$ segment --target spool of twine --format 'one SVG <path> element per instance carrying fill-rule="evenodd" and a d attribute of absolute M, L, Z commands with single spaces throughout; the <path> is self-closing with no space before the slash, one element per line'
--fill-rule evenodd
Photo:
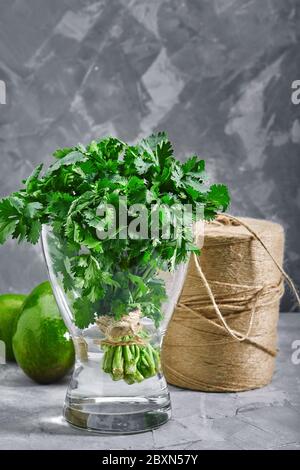
<path fill-rule="evenodd" d="M 284 278 L 290 283 L 299 302 L 299 297 L 291 280 L 282 268 L 284 245 L 284 231 L 280 225 L 269 221 L 246 218 L 237 219 L 231 216 L 219 216 L 215 222 L 206 224 L 204 243 L 200 257 L 195 256 L 191 258 L 185 283 L 178 303 L 170 323 L 163 345 L 162 355 L 164 372 L 169 383 L 188 389 L 217 392 L 242 391 L 261 387 L 269 383 L 272 378 L 276 353 L 279 302 L 284 290 L 283 285 Z"/>

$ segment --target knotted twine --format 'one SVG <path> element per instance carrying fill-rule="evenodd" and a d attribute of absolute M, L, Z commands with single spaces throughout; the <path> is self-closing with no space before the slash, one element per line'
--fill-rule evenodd
<path fill-rule="evenodd" d="M 285 278 L 292 288 L 299 303 L 299 296 L 290 278 L 282 269 L 284 241 L 284 232 L 280 225 L 266 221 L 242 218 L 238 219 L 232 216 L 219 216 L 215 222 L 206 225 L 204 246 L 200 258 L 193 256 L 190 262 L 186 281 L 163 343 L 163 367 L 168 382 L 181 387 L 197 390 L 220 392 L 247 390 L 264 386 L 272 380 L 276 353 L 277 329 L 280 299 L 283 293 L 283 279 Z"/>
<path fill-rule="evenodd" d="M 100 316 L 96 321 L 96 323 L 101 332 L 105 335 L 105 339 L 99 341 L 99 344 L 104 345 L 121 346 L 125 345 L 140 344 L 146 344 L 139 334 L 142 330 L 142 326 L 140 322 L 141 318 L 141 313 L 139 309 L 137 309 L 123 316 L 120 320 L 116 320 L 112 317 L 106 316 Z M 128 337 L 131 339 L 124 339 L 124 337 Z"/>
<path fill-rule="evenodd" d="M 104 339 L 94 339 L 92 343 L 102 346 L 119 346 L 136 344 L 143 345 L 147 343 L 146 339 L 140 336 L 140 332 L 142 331 L 141 318 L 141 313 L 139 309 L 136 309 L 123 316 L 120 320 L 115 320 L 114 317 L 103 315 L 98 317 L 96 321 L 96 325 L 104 336 Z M 81 361 L 84 362 L 88 361 L 88 346 L 84 336 L 78 336 L 73 338 L 77 354 Z"/>

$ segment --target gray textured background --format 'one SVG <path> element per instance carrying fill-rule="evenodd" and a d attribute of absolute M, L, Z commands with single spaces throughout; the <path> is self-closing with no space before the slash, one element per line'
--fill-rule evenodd
<path fill-rule="evenodd" d="M 291 103 L 291 83 L 300 77 L 300 0 L 32 0 L 0 0 L 0 78 L 7 83 L 7 105 L 0 105 L 0 196 L 17 189 L 21 181 L 41 159 L 49 163 L 49 156 L 56 147 L 83 142 L 111 133 L 131 141 L 156 129 L 167 129 L 180 158 L 194 151 L 205 158 L 212 178 L 229 184 L 232 195 L 232 213 L 272 219 L 284 225 L 287 239 L 286 268 L 300 285 L 299 256 L 299 223 L 300 189 L 298 184 L 300 165 L 300 108 Z M 0 249 L 0 291 L 29 290 L 46 275 L 39 248 L 11 243 Z M 286 296 L 283 309 L 293 309 L 293 300 Z"/>

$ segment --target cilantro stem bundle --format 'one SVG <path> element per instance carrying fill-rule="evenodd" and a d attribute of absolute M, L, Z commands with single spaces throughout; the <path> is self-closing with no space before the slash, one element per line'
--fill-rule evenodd
<path fill-rule="evenodd" d="M 135 145 L 129 145 L 116 138 L 110 137 L 92 142 L 86 147 L 80 144 L 74 147 L 57 150 L 54 154 L 55 161 L 45 172 L 41 163 L 24 182 L 23 188 L 0 201 L 0 243 L 4 243 L 9 237 L 35 244 L 39 239 L 42 226 L 49 225 L 57 243 L 53 248 L 55 270 L 61 279 L 66 293 L 78 292 L 72 303 L 75 325 L 80 329 L 88 328 L 100 316 L 106 316 L 118 321 L 138 308 L 141 316 L 150 318 L 158 327 L 162 318 L 161 304 L 166 298 L 164 282 L 157 277 L 158 270 L 173 270 L 193 252 L 199 253 L 199 249 L 194 245 L 192 229 L 179 225 L 175 211 L 170 217 L 170 209 L 175 206 L 189 205 L 193 208 L 189 226 L 197 221 L 197 208 L 202 207 L 202 219 L 213 220 L 218 210 L 225 210 L 230 202 L 226 186 L 216 184 L 209 186 L 206 178 L 204 161 L 193 155 L 183 164 L 174 157 L 172 146 L 165 133 L 158 133 L 140 141 Z M 150 345 L 129 344 L 131 345 L 105 345 L 104 350 L 103 370 L 111 375 L 114 380 L 122 378 L 129 383 L 135 383 L 156 373 L 159 369 L 159 353 Z M 134 224 L 138 211 L 137 206 L 142 206 L 150 216 L 158 208 L 158 221 L 162 224 L 172 218 L 168 237 L 163 236 L 163 228 L 153 232 L 152 221 L 149 215 L 149 227 L 131 233 L 129 227 Z M 111 228 L 111 212 L 107 211 L 106 217 L 101 217 L 99 209 L 104 207 L 114 209 L 117 216 L 114 228 L 114 236 L 100 237 L 99 233 L 108 232 Z M 125 201 L 130 208 L 127 212 L 127 219 L 123 220 L 120 214 Z"/>
<path fill-rule="evenodd" d="M 117 381 L 123 379 L 130 385 L 134 383 L 138 383 L 159 373 L 161 369 L 160 362 L 160 356 L 158 350 L 154 348 L 151 344 L 144 345 L 136 344 L 108 345 L 103 346 L 104 352 L 103 364 L 102 365 L 103 371 L 110 374 L 113 380 Z"/>

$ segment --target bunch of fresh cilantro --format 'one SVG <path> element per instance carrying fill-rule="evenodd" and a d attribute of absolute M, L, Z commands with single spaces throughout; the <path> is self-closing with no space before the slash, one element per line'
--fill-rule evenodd
<path fill-rule="evenodd" d="M 142 204 L 151 211 L 155 207 L 162 206 L 161 218 L 168 212 L 164 209 L 177 204 L 191 204 L 194 209 L 200 204 L 204 206 L 204 219 L 213 219 L 219 210 L 225 210 L 229 203 L 228 191 L 225 185 L 213 185 L 208 188 L 205 178 L 205 162 L 194 155 L 182 164 L 174 157 L 172 146 L 165 133 L 158 133 L 140 141 L 135 145 L 129 145 L 113 137 L 91 142 L 86 148 L 82 145 L 58 150 L 54 153 L 55 161 L 45 172 L 40 164 L 24 183 L 25 187 L 0 201 L 0 243 L 4 243 L 9 236 L 20 241 L 25 240 L 34 244 L 39 240 L 42 225 L 49 224 L 58 242 L 56 249 L 55 269 L 62 278 L 65 290 L 75 289 L 81 294 L 73 304 L 76 325 L 82 329 L 95 322 L 95 315 L 109 315 L 119 319 L 128 312 L 138 308 L 143 316 L 151 317 L 158 326 L 161 319 L 161 305 L 165 297 L 164 283 L 156 278 L 157 271 L 161 269 L 172 269 L 187 258 L 189 252 L 198 250 L 187 231 L 173 233 L 170 239 L 133 237 L 100 240 L 96 232 L 105 228 L 103 218 L 98 215 L 99 206 L 109 204 L 118 209 L 126 197 L 128 207 L 137 203 Z M 118 224 L 117 232 L 127 229 Z M 129 220 L 134 220 L 135 214 L 128 214 Z"/>

